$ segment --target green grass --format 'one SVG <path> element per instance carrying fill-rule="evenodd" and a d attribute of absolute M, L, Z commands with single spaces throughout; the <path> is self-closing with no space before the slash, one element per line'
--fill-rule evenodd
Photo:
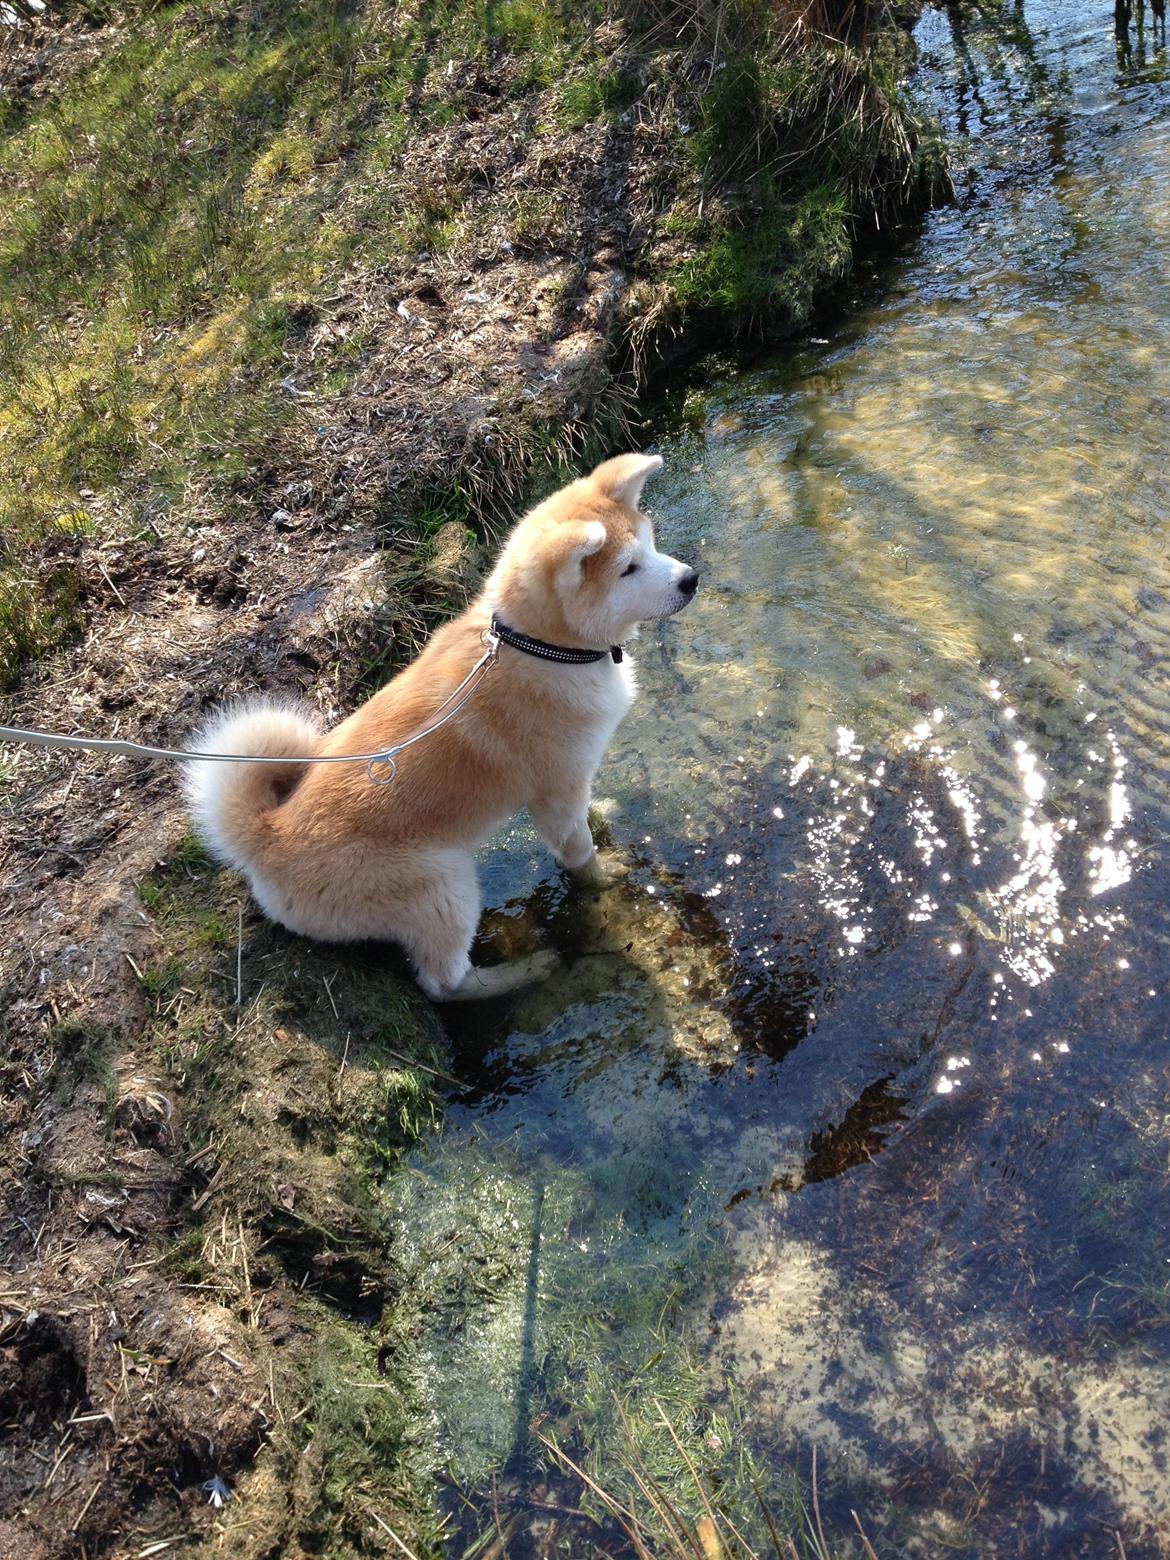
<path fill-rule="evenodd" d="M 76 569 L 64 564 L 40 571 L 14 563 L 0 563 L 0 694 L 12 687 L 20 668 L 72 641 L 80 633 L 84 622 L 80 597 L 81 585 Z M 0 536 L 13 536 L 17 550 L 40 530 L 37 519 L 13 523 L 11 513 L 0 515 Z"/>
<path fill-rule="evenodd" d="M 160 965 L 149 965 L 144 967 L 139 978 L 139 984 L 149 1008 L 153 1013 L 160 1013 L 182 984 L 184 977 L 184 968 L 180 959 L 172 958 Z"/>
<path fill-rule="evenodd" d="M 443 55 L 501 47 L 534 51 L 553 71 L 559 53 L 588 35 L 584 12 L 569 22 L 543 0 L 440 0 L 406 15 L 390 4 L 348 5 L 322 0 L 250 14 L 199 0 L 182 6 L 122 6 L 133 21 L 92 68 L 43 102 L 8 105 L 0 115 L 0 275 L 0 537 L 0 689 L 11 685 L 23 665 L 66 642 L 82 624 L 75 569 L 38 570 L 14 563 L 82 515 L 101 541 L 142 532 L 142 511 L 211 516 L 293 452 L 307 433 L 296 401 L 279 386 L 282 351 L 313 323 L 315 306 L 348 265 L 375 264 L 393 252 L 448 246 L 457 228 L 463 192 L 457 185 L 406 185 L 395 169 L 409 136 L 460 108 L 428 73 L 440 37 Z M 345 343 L 317 358 L 315 387 L 334 397 L 345 390 L 358 363 Z M 528 212 L 530 230 L 546 230 L 552 212 Z"/>
<path fill-rule="evenodd" d="M 307 1383 L 303 1402 L 305 1457 L 321 1467 L 319 1494 L 311 1525 L 323 1539 L 321 1553 L 340 1559 L 365 1550 L 352 1547 L 379 1525 L 360 1520 L 372 1508 L 388 1515 L 401 1526 L 398 1511 L 420 1509 L 419 1494 L 430 1489 L 430 1470 L 420 1429 L 421 1405 L 399 1377 L 380 1375 L 378 1365 L 380 1340 L 366 1329 L 323 1317 L 323 1345 Z M 436 1515 L 415 1518 L 410 1537 L 419 1552 L 429 1555 L 440 1553 L 441 1525 Z"/>
<path fill-rule="evenodd" d="M 559 97 L 559 122 L 569 129 L 579 129 L 597 119 L 613 120 L 637 101 L 641 91 L 641 82 L 632 71 L 614 69 L 596 63 L 563 84 Z"/>
<path fill-rule="evenodd" d="M 768 329 L 806 323 L 824 290 L 848 270 L 859 233 L 879 231 L 907 207 L 923 202 L 944 186 L 936 139 L 915 114 L 900 84 L 906 61 L 896 33 L 884 33 L 862 48 L 823 35 L 798 42 L 745 0 L 721 12 L 725 55 L 692 101 L 693 129 L 686 142 L 687 154 L 704 186 L 734 190 L 734 202 L 705 226 L 690 202 L 673 212 L 675 231 L 690 235 L 698 252 L 673 270 L 670 279 L 684 307 L 718 313 Z"/>
<path fill-rule="evenodd" d="M 118 1090 L 111 1060 L 113 1040 L 104 1030 L 90 1023 L 67 1022 L 58 1025 L 53 1036 L 54 1074 L 54 1095 L 60 1101 L 71 1100 L 84 1086 L 96 1087 L 103 1097 L 108 1110 L 112 1112 Z"/>
<path fill-rule="evenodd" d="M 673 287 L 685 305 L 763 319 L 808 320 L 824 284 L 847 273 L 852 255 L 844 193 L 833 184 L 809 188 L 796 199 L 784 200 L 769 179 L 760 178 L 754 212 L 740 224 L 717 235 L 695 258 L 680 265 L 672 276 Z"/>

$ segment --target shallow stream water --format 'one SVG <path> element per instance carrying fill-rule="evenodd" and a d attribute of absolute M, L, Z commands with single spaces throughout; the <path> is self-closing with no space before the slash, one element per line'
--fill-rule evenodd
<path fill-rule="evenodd" d="M 1170 87 L 1164 38 L 1150 23 L 1118 47 L 1111 5 L 1028 1 L 979 18 L 928 11 L 919 29 L 922 92 L 956 144 L 958 199 L 882 270 L 847 321 L 751 367 L 716 362 L 663 419 L 664 475 L 647 495 L 663 549 L 701 565 L 704 585 L 686 614 L 644 634 L 637 655 L 642 693 L 599 778 L 630 880 L 597 900 L 573 892 L 521 826 L 486 865 L 486 958 L 551 944 L 565 955 L 565 975 L 511 1004 L 464 1014 L 453 1032 L 453 1072 L 468 1083 L 393 1192 L 421 1271 L 459 1234 L 484 1280 L 429 1338 L 426 1388 L 450 1462 L 455 1554 L 511 1522 L 512 1553 L 597 1553 L 604 1542 L 570 1517 L 581 1481 L 552 1479 L 532 1425 L 624 1491 L 632 1458 L 615 1393 L 638 1440 L 658 1409 L 705 1448 L 704 1476 L 734 1492 L 733 1452 L 751 1456 L 754 1478 L 812 1477 L 832 1552 L 849 1554 L 855 1509 L 879 1555 L 1152 1555 L 1170 1553 L 1170 560 Z"/>

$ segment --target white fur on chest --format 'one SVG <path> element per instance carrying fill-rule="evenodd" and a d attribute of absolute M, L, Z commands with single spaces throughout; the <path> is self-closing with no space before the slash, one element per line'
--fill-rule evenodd
<path fill-rule="evenodd" d="M 615 731 L 631 707 L 637 689 L 635 668 L 627 656 L 618 664 L 608 658 L 586 666 L 564 666 L 532 659 L 530 663 L 510 668 L 511 696 L 522 701 L 527 688 L 540 695 L 540 706 L 549 711 L 549 721 L 532 753 L 535 769 L 544 770 L 546 766 L 569 771 L 580 779 L 592 778 Z"/>
<path fill-rule="evenodd" d="M 593 714 L 595 725 L 591 733 L 595 740 L 595 756 L 590 766 L 591 772 L 596 769 L 616 729 L 633 704 L 637 689 L 635 668 L 629 657 L 624 657 L 621 663 L 603 662 L 591 669 L 601 674 L 597 680 L 599 684 L 586 708 Z"/>
<path fill-rule="evenodd" d="M 607 739 L 631 707 L 637 690 L 636 670 L 628 655 L 618 664 L 608 656 L 602 660 L 585 666 L 565 666 L 533 659 L 531 664 L 523 667 L 516 678 L 518 694 L 526 684 L 539 691 L 545 700 L 551 692 L 567 718 L 594 721 L 607 732 Z"/>

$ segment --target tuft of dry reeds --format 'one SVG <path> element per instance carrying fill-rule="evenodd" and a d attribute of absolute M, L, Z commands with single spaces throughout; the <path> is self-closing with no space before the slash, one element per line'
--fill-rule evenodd
<path fill-rule="evenodd" d="M 813 1448 L 809 1496 L 811 1512 L 801 1499 L 797 1510 L 777 1515 L 753 1478 L 752 1488 L 768 1538 L 762 1550 L 758 1538 L 746 1536 L 720 1503 L 717 1491 L 706 1482 L 658 1398 L 652 1399 L 656 1414 L 688 1471 L 692 1496 L 689 1510 L 682 1510 L 678 1494 L 668 1491 L 643 1455 L 626 1406 L 615 1393 L 614 1402 L 623 1436 L 621 1455 L 638 1499 L 622 1499 L 600 1482 L 551 1438 L 537 1429 L 536 1435 L 563 1472 L 575 1477 L 625 1535 L 637 1560 L 765 1560 L 773 1554 L 781 1560 L 831 1560 L 856 1550 L 831 1543 L 821 1516 L 816 1452 Z M 851 1514 L 864 1560 L 877 1560 L 877 1555 L 855 1510 Z"/>

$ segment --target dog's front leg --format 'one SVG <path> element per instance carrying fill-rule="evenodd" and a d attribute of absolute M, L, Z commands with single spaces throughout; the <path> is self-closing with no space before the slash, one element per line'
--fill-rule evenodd
<path fill-rule="evenodd" d="M 588 822 L 589 788 L 577 786 L 571 791 L 554 796 L 546 794 L 531 801 L 529 809 L 536 831 L 556 857 L 559 864 L 571 872 L 580 872 L 588 866 L 596 853 Z"/>
<path fill-rule="evenodd" d="M 530 802 L 529 809 L 536 830 L 561 865 L 578 881 L 589 887 L 604 888 L 611 886 L 624 874 L 620 866 L 601 860 L 595 848 L 588 821 L 589 787 L 575 787 L 571 794 L 545 795 Z"/>

